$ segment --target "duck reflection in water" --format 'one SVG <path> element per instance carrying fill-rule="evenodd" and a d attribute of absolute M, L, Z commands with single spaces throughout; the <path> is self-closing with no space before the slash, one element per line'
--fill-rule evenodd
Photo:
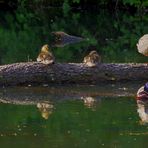
<path fill-rule="evenodd" d="M 137 104 L 138 108 L 137 111 L 139 114 L 139 116 L 141 119 L 140 123 L 143 124 L 147 124 L 148 122 L 148 82 L 138 90 L 136 100 L 137 98 Z"/>
<path fill-rule="evenodd" d="M 81 97 L 82 101 L 83 99 L 84 105 L 85 106 L 88 108 L 92 109 L 94 112 L 96 109 L 97 100 L 93 97 L 89 96 L 84 96 L 86 97 Z"/>
<path fill-rule="evenodd" d="M 45 119 L 47 120 L 51 114 L 52 114 L 54 109 L 54 105 L 52 103 L 48 101 L 44 101 L 44 102 L 37 103 L 37 107 L 41 113 L 41 116 Z"/>

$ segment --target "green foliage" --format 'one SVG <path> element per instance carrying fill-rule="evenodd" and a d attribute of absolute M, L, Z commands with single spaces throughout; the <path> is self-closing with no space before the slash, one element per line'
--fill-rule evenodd
<path fill-rule="evenodd" d="M 137 6 L 141 4 L 141 0 L 123 0 L 123 4 L 126 4 L 133 5 Z"/>
<path fill-rule="evenodd" d="M 70 9 L 70 4 L 69 6 L 68 0 L 65 0 L 62 7 L 63 8 L 63 12 L 65 16 L 69 13 Z"/>
<path fill-rule="evenodd" d="M 127 4 L 129 6 L 133 6 L 138 9 L 144 8 L 148 6 L 148 1 L 146 0 L 94 0 L 96 1 L 86 0 L 83 1 L 79 0 L 31 0 L 33 1 L 27 0 L 18 0 L 18 6 L 25 7 L 31 5 L 34 7 L 38 7 L 42 6 L 46 7 L 51 6 L 58 6 L 63 7 L 63 9 L 65 12 L 69 10 L 72 5 L 73 7 L 73 4 L 79 4 L 80 6 L 83 5 L 87 5 L 89 8 L 91 4 L 98 6 L 98 7 L 103 6 L 107 7 L 109 4 L 114 10 L 115 6 L 115 5 L 119 5 L 123 7 L 127 8 Z"/>
<path fill-rule="evenodd" d="M 145 7 L 147 7 L 148 5 L 148 1 L 146 0 L 123 0 L 123 3 L 124 5 L 129 4 L 129 5 L 134 6 L 138 8 L 142 6 Z"/>
<path fill-rule="evenodd" d="M 73 3 L 80 3 L 80 0 L 72 0 Z"/>
<path fill-rule="evenodd" d="M 18 7 L 14 14 L 6 13 L 3 16 L 3 21 L 0 30 L 0 61 L 2 64 L 7 63 L 11 63 L 31 60 L 35 60 L 43 44 L 50 44 L 51 36 L 51 31 L 64 31 L 69 34 L 84 37 L 86 40 L 78 44 L 68 45 L 61 48 L 57 48 L 51 47 L 54 53 L 57 61 L 70 62 L 81 62 L 86 54 L 91 50 L 97 50 L 102 57 L 103 62 L 143 62 L 147 61 L 145 57 L 137 53 L 136 44 L 139 38 L 144 34 L 148 32 L 148 26 L 147 28 L 148 19 L 147 15 L 140 16 L 135 14 L 134 16 L 127 13 L 119 12 L 117 17 L 108 13 L 108 11 L 102 11 L 98 14 L 99 13 L 79 13 L 81 12 L 73 13 L 69 8 L 69 2 L 70 1 L 66 0 L 63 6 L 68 8 L 58 9 L 46 9 L 30 10 L 23 7 Z"/>

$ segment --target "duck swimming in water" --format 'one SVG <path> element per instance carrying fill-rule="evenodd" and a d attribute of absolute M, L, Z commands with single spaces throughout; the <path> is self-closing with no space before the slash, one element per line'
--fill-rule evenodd
<path fill-rule="evenodd" d="M 44 44 L 46 45 L 42 46 L 41 51 L 37 58 L 37 61 L 47 65 L 49 64 L 53 64 L 55 62 L 55 58 L 52 53 L 52 52 L 49 48 L 48 44 Z"/>
<path fill-rule="evenodd" d="M 101 62 L 101 58 L 99 54 L 98 55 L 97 51 L 94 50 L 92 51 L 86 56 L 85 56 L 83 61 L 85 65 L 90 66 L 88 67 L 93 67 L 97 65 L 97 64 Z"/>
<path fill-rule="evenodd" d="M 147 83 L 138 90 L 136 99 L 137 101 L 137 107 L 138 107 L 137 111 L 139 115 L 139 116 L 141 119 L 140 124 L 144 124 L 148 123 L 148 83 Z"/>
<path fill-rule="evenodd" d="M 137 44 L 138 52 L 146 56 L 148 56 L 148 34 L 146 34 L 142 36 L 139 40 Z"/>
<path fill-rule="evenodd" d="M 137 100 L 138 101 L 142 101 L 140 102 L 148 103 L 148 81 L 144 86 L 140 87 L 140 88 L 137 93 L 137 98 L 136 96 Z"/>

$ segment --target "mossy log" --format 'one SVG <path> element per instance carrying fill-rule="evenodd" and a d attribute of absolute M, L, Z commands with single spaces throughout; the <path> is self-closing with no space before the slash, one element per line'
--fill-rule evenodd
<path fill-rule="evenodd" d="M 147 81 L 148 79 L 148 64 L 136 64 L 132 63 L 126 64 L 114 64 L 116 63 L 107 64 L 103 63 L 99 64 L 95 67 L 89 67 L 85 65 L 82 63 L 56 63 L 52 65 L 45 65 L 41 63 L 37 62 L 25 62 L 23 63 L 17 63 L 6 65 L 4 65 L 0 66 L 0 84 L 1 86 L 10 85 L 22 85 L 49 84 L 99 84 L 100 82 L 115 81 L 113 82 L 120 81 L 132 81 L 143 80 Z"/>

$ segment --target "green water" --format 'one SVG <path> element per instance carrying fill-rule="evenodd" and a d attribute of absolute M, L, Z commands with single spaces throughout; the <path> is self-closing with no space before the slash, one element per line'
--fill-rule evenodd
<path fill-rule="evenodd" d="M 41 148 L 41 147 L 62 148 L 76 147 L 81 148 L 91 148 L 104 147 L 109 148 L 123 147 L 146 148 L 148 145 L 148 128 L 147 124 L 140 124 L 140 118 L 137 112 L 137 105 L 135 99 L 135 94 L 140 84 L 132 85 L 126 85 L 120 84 L 116 85 L 91 86 L 66 86 L 62 87 L 58 86 L 46 87 L 33 87 L 11 88 L 3 88 L 0 92 L 0 144 L 2 148 L 6 148 L 12 146 L 16 148 L 20 147 Z M 37 104 L 42 104 L 44 103 L 50 105 L 47 111 L 46 119 L 40 114 L 44 111 L 40 109 Z"/>

